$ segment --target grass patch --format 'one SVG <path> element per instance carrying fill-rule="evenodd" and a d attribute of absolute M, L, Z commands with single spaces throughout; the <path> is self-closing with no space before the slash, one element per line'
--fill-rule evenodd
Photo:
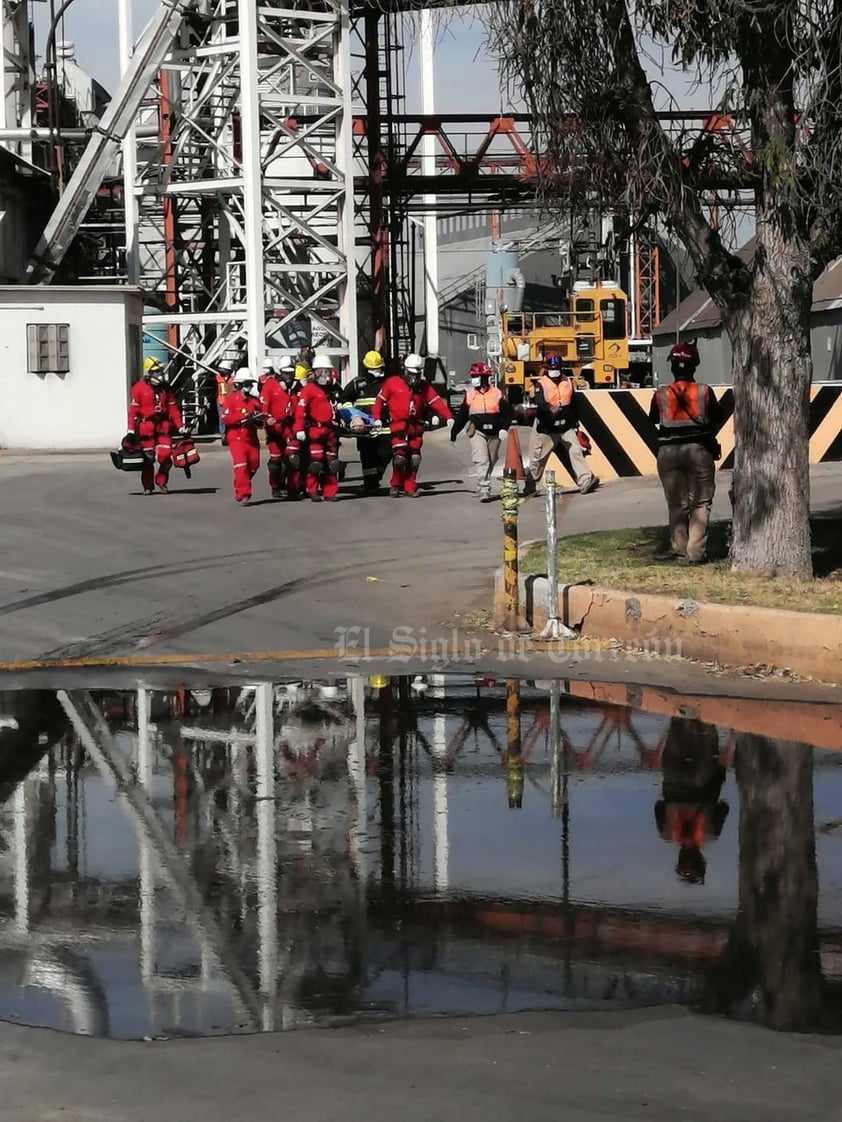
<path fill-rule="evenodd" d="M 807 612 L 842 614 L 842 516 L 836 515 L 811 519 L 815 580 L 802 582 L 781 578 L 754 577 L 731 573 L 728 557 L 728 522 L 711 523 L 709 538 L 710 562 L 703 566 L 686 567 L 673 560 L 657 560 L 670 547 L 667 528 L 656 527 L 582 534 L 561 539 L 558 550 L 559 580 L 565 583 L 591 582 L 596 585 L 635 592 L 668 595 L 717 603 L 776 608 Z M 527 550 L 521 561 L 521 573 L 546 573 L 546 548 L 537 542 Z"/>

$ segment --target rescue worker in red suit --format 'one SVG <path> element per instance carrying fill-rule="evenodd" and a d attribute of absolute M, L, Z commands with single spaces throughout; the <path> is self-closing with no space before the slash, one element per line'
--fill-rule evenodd
<path fill-rule="evenodd" d="M 306 472 L 306 495 L 314 502 L 336 500 L 338 490 L 340 465 L 338 425 L 335 406 L 330 394 L 335 386 L 332 363 L 328 357 L 318 354 L 313 360 L 312 375 L 305 383 L 298 396 L 295 407 L 294 437 L 301 447 L 306 446 L 307 461 Z"/>
<path fill-rule="evenodd" d="M 419 354 L 409 354 L 405 361 L 403 375 L 391 375 L 384 382 L 371 409 L 375 424 L 372 430 L 383 423 L 385 412 L 391 429 L 392 463 L 393 470 L 390 482 L 390 496 L 398 497 L 402 494 L 412 497 L 417 494 L 417 475 L 420 467 L 426 415 L 431 412 L 446 422 L 449 429 L 453 427 L 454 421 L 448 405 L 423 377 L 424 361 Z"/>
<path fill-rule="evenodd" d="M 183 420 L 174 395 L 169 386 L 161 364 L 156 358 L 147 358 L 144 363 L 144 377 L 132 386 L 128 414 L 128 431 L 137 433 L 146 458 L 141 475 L 141 481 L 145 495 L 151 495 L 155 485 L 163 493 L 168 492 L 168 479 L 172 464 L 172 438 L 182 430 Z M 156 458 L 158 465 L 157 473 L 154 466 Z"/>
<path fill-rule="evenodd" d="M 673 717 L 670 722 L 661 759 L 663 771 L 662 798 L 655 804 L 655 819 L 659 834 L 665 840 L 678 846 L 676 873 L 683 882 L 694 885 L 704 883 L 707 862 L 702 851 L 704 844 L 720 837 L 729 809 L 728 804 L 719 798 L 727 772 L 721 762 L 718 728 L 693 718 Z"/>
<path fill-rule="evenodd" d="M 290 393 L 282 382 L 272 360 L 267 360 L 264 366 L 264 374 L 260 382 L 260 406 L 265 418 L 266 446 L 268 458 L 268 477 L 272 498 L 281 499 L 284 493 L 286 469 L 286 450 L 288 415 L 290 403 Z"/>
<path fill-rule="evenodd" d="M 722 411 L 710 387 L 694 381 L 700 358 L 694 344 L 679 342 L 672 347 L 668 357 L 673 377 L 672 384 L 662 386 L 654 393 L 650 408 L 650 420 L 658 426 L 658 444 L 657 467 L 667 502 L 672 554 L 685 563 L 698 564 L 707 561 L 708 526 L 715 490 L 715 472 L 716 434 L 724 421 Z"/>
<path fill-rule="evenodd" d="M 306 441 L 300 442 L 296 436 L 295 413 L 300 393 L 311 378 L 311 371 L 309 366 L 299 361 L 294 367 L 287 418 L 287 438 L 285 451 L 286 467 L 287 493 L 290 500 L 296 501 L 303 497 L 305 490 L 307 455 Z"/>
<path fill-rule="evenodd" d="M 233 467 L 233 485 L 235 500 L 241 504 L 247 504 L 252 496 L 252 481 L 259 468 L 260 452 L 258 429 L 262 421 L 263 414 L 255 379 L 247 368 L 243 367 L 234 375 L 234 389 L 226 396 L 223 412 L 223 422 L 226 429 L 227 441 Z"/>

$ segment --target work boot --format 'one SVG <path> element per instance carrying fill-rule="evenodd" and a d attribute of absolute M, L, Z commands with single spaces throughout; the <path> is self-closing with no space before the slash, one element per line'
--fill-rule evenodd
<path fill-rule="evenodd" d="M 144 496 L 152 495 L 154 492 L 152 488 L 145 488 L 143 492 Z"/>
<path fill-rule="evenodd" d="M 310 496 L 310 501 L 317 503 L 323 501 L 323 496 L 319 494 L 314 494 Z"/>
<path fill-rule="evenodd" d="M 389 493 L 390 497 L 397 498 L 395 497 L 400 497 L 400 492 L 399 488 L 395 487 L 389 487 Z"/>
<path fill-rule="evenodd" d="M 535 495 L 537 491 L 537 483 L 533 476 L 528 475 L 525 480 L 522 494 L 525 499 Z"/>
<path fill-rule="evenodd" d="M 283 490 L 279 488 L 273 488 L 271 492 L 271 497 L 274 499 L 279 499 L 283 498 L 284 494 Z"/>
<path fill-rule="evenodd" d="M 159 492 L 163 494 L 168 494 L 168 484 L 159 484 L 158 487 Z"/>
<path fill-rule="evenodd" d="M 600 482 L 599 478 L 594 475 L 592 475 L 589 480 L 580 486 L 580 494 L 585 495 L 591 493 L 599 486 Z"/>
<path fill-rule="evenodd" d="M 236 501 L 239 504 L 245 506 L 249 504 L 251 500 L 251 496 L 242 496 L 236 499 Z"/>
<path fill-rule="evenodd" d="M 336 502 L 338 497 L 334 495 L 332 496 L 323 496 L 323 501 L 328 502 Z"/>

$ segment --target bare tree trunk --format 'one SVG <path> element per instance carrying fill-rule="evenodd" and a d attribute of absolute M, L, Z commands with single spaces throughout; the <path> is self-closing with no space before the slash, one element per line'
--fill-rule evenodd
<path fill-rule="evenodd" d="M 725 318 L 733 350 L 735 444 L 733 541 L 731 555 L 733 570 L 805 578 L 812 577 L 809 518 L 809 395 L 812 372 L 810 348 L 810 320 L 812 290 L 807 249 L 795 238 L 787 238 L 782 231 L 766 224 L 757 248 L 756 271 L 748 304 Z"/>
<path fill-rule="evenodd" d="M 724 1013 L 755 989 L 762 1000 L 762 1018 L 770 1027 L 794 1032 L 818 1028 L 822 1010 L 822 987 L 817 928 L 818 880 L 815 852 L 812 750 L 804 746 L 745 733 L 737 738 L 736 775 L 740 796 L 739 843 L 739 904 L 736 922 L 727 946 L 710 982 L 711 1005 Z"/>

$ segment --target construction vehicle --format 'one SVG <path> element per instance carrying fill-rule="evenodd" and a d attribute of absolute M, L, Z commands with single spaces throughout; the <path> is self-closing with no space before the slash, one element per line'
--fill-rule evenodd
<path fill-rule="evenodd" d="M 627 320 L 627 297 L 620 287 L 598 281 L 577 283 L 555 309 L 544 311 L 502 311 L 501 318 L 500 382 L 512 404 L 518 405 L 531 397 L 531 382 L 540 372 L 544 356 L 554 351 L 574 372 L 574 382 L 581 388 L 617 388 L 627 379 L 629 364 L 629 338 Z"/>

